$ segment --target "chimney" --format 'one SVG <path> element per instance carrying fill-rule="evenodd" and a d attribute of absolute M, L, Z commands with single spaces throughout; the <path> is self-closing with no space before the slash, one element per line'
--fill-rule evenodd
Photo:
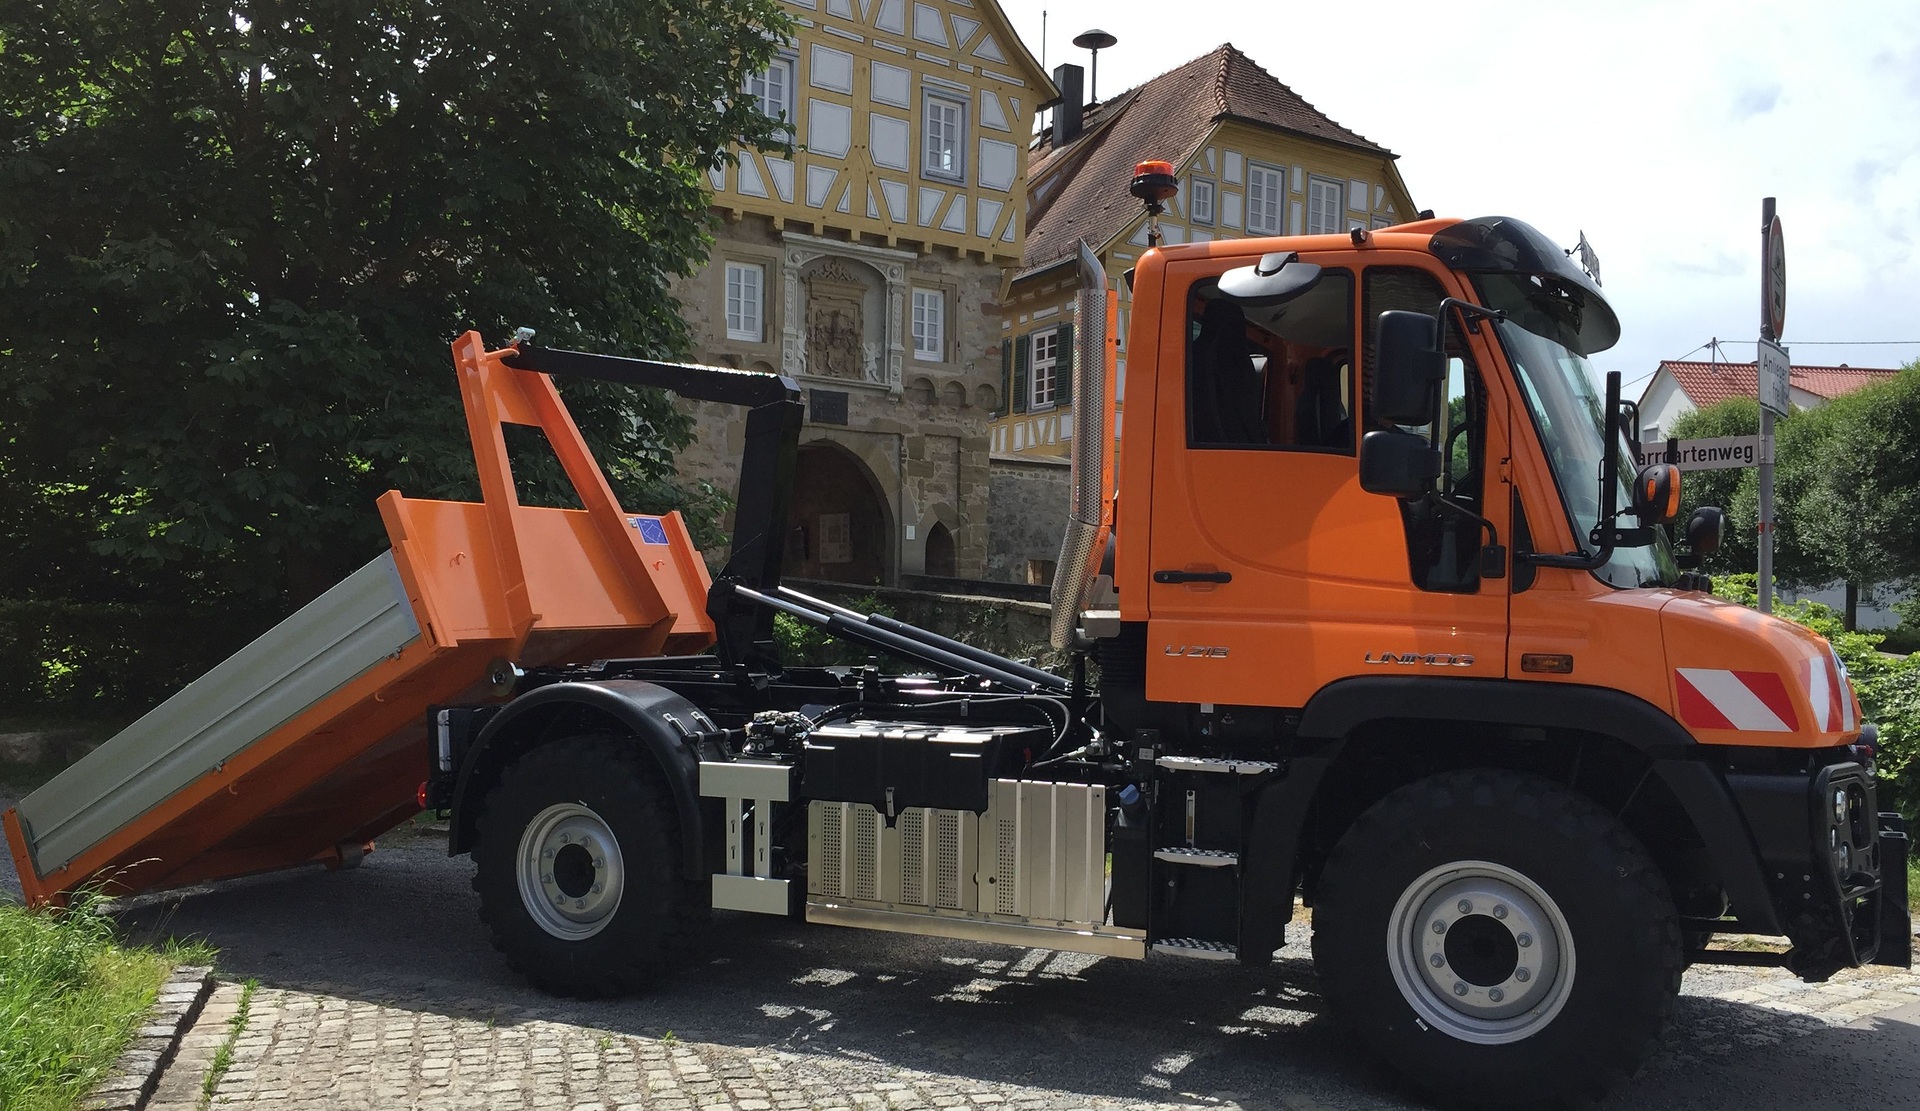
<path fill-rule="evenodd" d="M 1084 69 L 1077 65 L 1065 63 L 1055 68 L 1053 78 L 1061 96 L 1053 102 L 1054 118 L 1052 133 L 1052 147 L 1057 150 L 1071 143 L 1082 131 L 1084 105 L 1083 80 Z"/>

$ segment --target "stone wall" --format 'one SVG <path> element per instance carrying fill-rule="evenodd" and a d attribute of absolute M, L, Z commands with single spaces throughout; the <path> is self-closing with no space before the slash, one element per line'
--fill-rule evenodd
<path fill-rule="evenodd" d="M 990 481 L 988 526 L 990 542 L 984 578 L 999 582 L 1028 583 L 1030 561 L 1050 564 L 1057 559 L 1065 529 L 1071 493 L 1070 467 L 1066 459 L 993 457 L 989 465 Z"/>
<path fill-rule="evenodd" d="M 986 569 L 989 528 L 987 434 L 1000 383 L 999 266 L 939 250 L 928 253 L 821 238 L 750 216 L 721 225 L 708 266 L 674 287 L 695 339 L 695 357 L 707 363 L 793 375 L 809 403 L 796 479 L 796 514 L 788 551 L 808 573 L 847 581 L 891 583 L 925 568 L 927 535 L 939 524 L 952 537 L 955 573 L 978 578 Z M 736 489 L 746 414 L 729 406 L 682 402 L 696 423 L 697 440 L 675 460 L 682 477 L 707 481 L 731 495 Z M 764 330 L 758 341 L 729 338 L 726 323 L 726 261 L 761 266 L 764 274 Z M 940 290 L 946 307 L 944 358 L 916 358 L 911 331 L 911 297 L 914 290 Z M 848 521 L 880 521 L 850 539 L 863 550 L 843 550 Z M 850 483 L 848 463 L 868 480 Z"/>

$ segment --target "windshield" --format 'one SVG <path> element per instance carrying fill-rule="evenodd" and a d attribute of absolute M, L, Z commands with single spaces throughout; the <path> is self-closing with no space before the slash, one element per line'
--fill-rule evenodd
<path fill-rule="evenodd" d="M 1584 548 L 1601 515 L 1600 467 L 1605 431 L 1605 406 L 1586 359 L 1560 342 L 1506 319 L 1496 326 L 1550 462 L 1575 534 Z M 1615 587 L 1658 586 L 1674 581 L 1678 572 L 1664 532 L 1655 528 L 1655 543 L 1650 547 L 1616 548 L 1608 562 L 1593 573 Z M 1615 444 L 1618 482 L 1617 506 L 1630 507 L 1634 465 L 1623 444 Z M 1513 279 L 1488 277 L 1487 284 Z"/>

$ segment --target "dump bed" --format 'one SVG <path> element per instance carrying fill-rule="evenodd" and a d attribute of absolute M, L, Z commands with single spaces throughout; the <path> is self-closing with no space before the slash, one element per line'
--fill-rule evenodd
<path fill-rule="evenodd" d="M 453 346 L 485 502 L 423 501 L 388 493 L 379 503 L 392 547 L 31 794 L 4 815 L 7 838 L 29 901 L 56 900 L 89 881 L 123 893 L 162 888 L 307 863 L 356 859 L 366 841 L 418 811 L 416 792 L 427 772 L 426 715 L 433 704 L 487 702 L 490 671 L 502 660 L 525 666 L 702 650 L 714 640 L 704 601 L 711 581 L 679 515 L 629 515 L 620 509 L 547 376 L 510 368 L 471 332 Z M 581 499 L 582 509 L 535 508 L 518 504 L 501 432 L 503 422 L 542 427 Z"/>

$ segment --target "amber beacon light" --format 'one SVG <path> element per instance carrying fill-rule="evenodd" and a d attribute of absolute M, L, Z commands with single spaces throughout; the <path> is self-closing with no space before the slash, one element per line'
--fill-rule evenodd
<path fill-rule="evenodd" d="M 1136 165 L 1129 190 L 1132 195 L 1142 200 L 1157 215 L 1162 210 L 1163 203 L 1171 198 L 1178 192 L 1178 182 L 1170 162 L 1158 160 L 1142 161 Z"/>

